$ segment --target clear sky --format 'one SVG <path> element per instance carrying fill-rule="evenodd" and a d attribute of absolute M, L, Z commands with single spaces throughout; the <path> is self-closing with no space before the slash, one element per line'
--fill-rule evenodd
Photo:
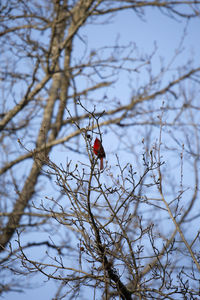
<path fill-rule="evenodd" d="M 186 22 L 173 20 L 168 17 L 163 15 L 157 9 L 148 9 L 143 21 L 132 11 L 126 11 L 119 13 L 116 17 L 112 19 L 110 24 L 104 25 L 87 25 L 80 33 L 87 38 L 89 49 L 97 49 L 100 47 L 113 45 L 118 38 L 120 44 L 124 44 L 135 43 L 139 52 L 145 54 L 152 51 L 156 42 L 158 48 L 155 60 L 154 69 L 159 68 L 160 57 L 164 58 L 165 63 L 169 62 L 173 56 L 175 51 L 180 43 L 184 34 L 185 39 L 183 45 L 183 52 L 179 58 L 174 63 L 172 68 L 174 68 L 178 65 L 184 65 L 191 56 L 195 61 L 200 62 L 200 18 L 190 21 L 186 28 Z M 50 279 L 47 283 L 46 278 L 39 277 L 41 278 L 35 277 L 34 281 L 38 287 L 33 286 L 22 294 L 12 293 L 4 294 L 4 299 L 9 300 L 19 300 L 52 299 L 55 294 L 54 283 Z M 126 76 L 121 76 L 119 79 L 115 89 L 108 91 L 110 97 L 116 97 L 125 101 L 131 96 L 131 88 L 128 88 L 127 80 Z M 109 144 L 110 136 L 106 134 L 104 142 L 108 153 L 108 159 L 112 159 L 110 154 L 112 151 L 112 145 Z M 78 55 L 80 49 L 78 43 L 82 42 L 77 40 L 74 45 Z M 187 30 L 184 32 L 184 27 Z M 124 84 L 126 88 L 123 88 Z"/>

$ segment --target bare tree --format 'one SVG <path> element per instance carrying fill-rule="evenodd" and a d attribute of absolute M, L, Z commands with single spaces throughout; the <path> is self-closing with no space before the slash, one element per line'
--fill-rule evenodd
<path fill-rule="evenodd" d="M 171 68 L 181 49 L 183 38 L 172 60 L 155 72 L 153 65 L 156 48 L 142 56 L 133 42 L 129 46 L 120 45 L 118 41 L 111 47 L 91 49 L 82 31 L 92 24 L 101 23 L 106 27 L 109 19 L 124 10 L 130 10 L 135 18 L 143 18 L 148 7 L 155 8 L 170 18 L 189 21 L 200 16 L 200 1 L 109 1 L 101 0 L 7 1 L 3 0 L 0 7 L 1 17 L 0 45 L 1 97 L 0 125 L 1 137 L 1 189 L 1 223 L 0 242 L 2 279 L 0 293 L 19 292 L 27 287 L 19 281 L 17 274 L 41 276 L 58 282 L 58 289 L 53 299 L 83 299 L 89 289 L 94 299 L 189 299 L 196 299 L 199 294 L 199 276 L 200 266 L 198 244 L 199 236 L 198 217 L 199 167 L 199 105 L 198 101 L 200 65 L 196 65 L 190 60 L 172 72 Z M 99 169 L 98 160 L 92 151 L 94 136 L 98 136 L 106 149 L 104 132 L 108 129 L 112 134 L 113 166 L 108 161 L 102 173 Z M 139 85 L 133 88 L 131 99 L 109 98 L 109 89 L 117 87 L 117 79 L 123 73 L 132 80 L 138 79 Z M 66 160 L 60 159 L 60 155 L 64 150 Z M 138 74 L 145 75 L 145 81 Z"/>

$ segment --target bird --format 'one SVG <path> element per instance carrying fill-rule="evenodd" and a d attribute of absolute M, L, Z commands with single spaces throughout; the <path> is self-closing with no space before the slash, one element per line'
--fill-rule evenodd
<path fill-rule="evenodd" d="M 100 170 L 104 169 L 103 168 L 103 158 L 105 158 L 106 157 L 105 152 L 103 146 L 101 142 L 98 138 L 96 138 L 93 146 L 93 151 L 96 156 L 97 154 L 97 156 L 100 160 Z"/>

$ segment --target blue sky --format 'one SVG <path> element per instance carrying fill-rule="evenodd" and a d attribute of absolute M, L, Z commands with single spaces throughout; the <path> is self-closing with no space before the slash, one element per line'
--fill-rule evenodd
<path fill-rule="evenodd" d="M 180 43 L 184 34 L 185 38 L 183 45 L 183 53 L 175 61 L 171 67 L 172 69 L 179 65 L 185 64 L 192 55 L 193 61 L 200 62 L 200 45 L 199 41 L 200 23 L 200 18 L 190 21 L 186 29 L 186 33 L 185 35 L 184 30 L 186 23 L 180 20 L 176 21 L 163 15 L 157 10 L 148 9 L 144 21 L 138 18 L 133 11 L 125 11 L 120 13 L 114 18 L 112 20 L 111 24 L 105 25 L 93 25 L 85 27 L 82 31 L 83 36 L 87 36 L 89 49 L 94 49 L 105 46 L 113 45 L 118 37 L 120 43 L 123 44 L 135 43 L 139 52 L 145 54 L 153 51 L 155 42 L 156 42 L 158 49 L 154 60 L 155 64 L 154 66 L 155 70 L 160 67 L 160 57 L 164 58 L 164 62 L 167 64 L 173 56 L 175 51 Z M 15 300 L 52 299 L 55 291 L 54 284 L 51 280 L 47 282 L 45 278 L 41 278 L 40 280 L 36 277 L 33 282 L 38 283 L 38 288 L 31 288 L 25 291 L 25 293 L 21 294 L 12 293 L 4 295 L 4 299 Z M 125 76 L 120 77 L 115 89 L 111 89 L 109 92 L 110 97 L 117 97 L 126 100 L 131 96 L 131 88 L 128 87 L 126 74 Z M 109 142 L 110 140 L 110 136 L 105 134 L 105 146 L 108 153 L 108 160 L 112 161 L 111 152 L 112 154 L 112 146 Z M 76 47 L 75 52 L 80 50 L 78 43 L 82 43 L 80 41 L 76 41 L 75 46 Z"/>

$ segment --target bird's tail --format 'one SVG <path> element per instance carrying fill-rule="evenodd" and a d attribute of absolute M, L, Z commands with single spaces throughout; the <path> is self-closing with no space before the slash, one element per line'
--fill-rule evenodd
<path fill-rule="evenodd" d="M 103 158 L 104 157 L 100 158 L 100 170 L 102 170 L 104 168 L 103 163 Z"/>

